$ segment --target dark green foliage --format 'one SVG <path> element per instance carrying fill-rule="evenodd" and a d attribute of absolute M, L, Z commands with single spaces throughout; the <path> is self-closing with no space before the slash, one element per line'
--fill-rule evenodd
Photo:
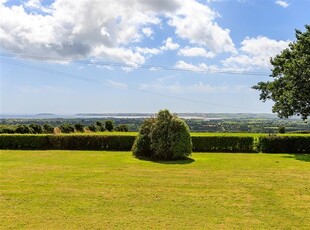
<path fill-rule="evenodd" d="M 70 124 L 64 124 L 60 126 L 59 125 L 59 129 L 60 129 L 62 133 L 70 133 L 74 132 L 74 126 Z"/>
<path fill-rule="evenodd" d="M 32 133 L 36 134 L 40 134 L 43 133 L 43 129 L 40 125 L 36 124 L 30 124 L 29 127 L 34 131 Z"/>
<path fill-rule="evenodd" d="M 92 132 L 97 132 L 98 131 L 97 126 L 93 125 L 89 125 L 91 126 L 88 126 L 88 130 Z"/>
<path fill-rule="evenodd" d="M 96 136 L 88 135 L 0 135 L 0 149 L 26 149 L 41 150 L 48 149 L 71 150 L 99 150 L 122 151 L 129 151 L 131 148 L 135 139 L 135 136 L 104 136 L 94 135 Z"/>
<path fill-rule="evenodd" d="M 113 131 L 114 127 L 113 122 L 111 120 L 107 120 L 106 122 L 105 120 L 105 126 L 106 130 L 111 131 Z"/>
<path fill-rule="evenodd" d="M 102 132 L 106 130 L 106 129 L 103 124 L 102 122 L 98 121 L 97 121 L 95 125 L 96 126 L 98 131 Z"/>
<path fill-rule="evenodd" d="M 74 125 L 76 131 L 79 132 L 84 132 L 84 126 L 80 123 Z"/>
<path fill-rule="evenodd" d="M 194 136 L 193 138 L 192 136 L 193 150 L 195 152 L 254 152 L 254 147 L 253 149 L 254 142 L 254 138 L 252 137 L 229 136 Z"/>
<path fill-rule="evenodd" d="M 189 129 L 185 122 L 177 117 L 176 115 L 172 115 L 168 110 L 161 110 L 155 118 L 149 119 L 144 123 L 137 138 L 133 148 L 133 155 L 137 157 L 149 157 L 155 160 L 170 160 L 183 159 L 187 157 L 191 154 L 192 146 L 190 134 Z"/>
<path fill-rule="evenodd" d="M 29 149 L 33 150 L 44 149 L 54 149 L 49 145 L 48 136 L 46 135 L 25 134 L 22 135 L 20 134 L 17 134 L 13 135 L 0 135 L 0 149 Z"/>
<path fill-rule="evenodd" d="M 0 133 L 14 134 L 16 130 L 15 128 L 11 128 L 7 127 L 5 128 L 0 128 Z"/>
<path fill-rule="evenodd" d="M 128 128 L 127 125 L 123 124 L 118 126 L 115 128 L 115 131 L 124 132 L 128 132 Z"/>
<path fill-rule="evenodd" d="M 279 126 L 278 131 L 279 133 L 284 134 L 285 132 L 285 126 Z"/>
<path fill-rule="evenodd" d="M 308 136 L 303 136 L 305 137 L 299 136 L 269 136 L 267 137 L 262 137 L 259 139 L 258 150 L 265 153 L 310 153 L 310 137 Z"/>
<path fill-rule="evenodd" d="M 103 123 L 99 121 L 97 121 L 96 124 L 96 126 L 103 126 Z"/>
<path fill-rule="evenodd" d="M 106 131 L 105 127 L 103 126 L 96 126 L 98 131 L 102 132 Z"/>
<path fill-rule="evenodd" d="M 44 124 L 43 127 L 43 132 L 46 133 L 53 133 L 54 129 L 54 127 L 52 125 L 48 124 Z"/>
<path fill-rule="evenodd" d="M 306 30 L 303 34 L 300 30 L 296 30 L 296 37 L 297 41 L 289 44 L 289 48 L 285 49 L 278 55 L 270 61 L 273 66 L 272 74 L 269 76 L 273 78 L 273 81 L 260 82 L 252 88 L 260 91 L 260 100 L 266 101 L 270 99 L 274 101 L 275 103 L 272 109 L 274 113 L 277 113 L 279 117 L 284 118 L 294 115 L 301 115 L 302 119 L 306 120 L 310 113 L 310 38 L 310 25 L 306 25 Z"/>
<path fill-rule="evenodd" d="M 132 151 L 134 156 L 139 158 L 144 157 L 151 158 L 154 154 L 153 150 L 151 148 L 151 143 L 150 134 L 156 120 L 155 118 L 149 118 L 144 121 L 141 127 L 138 135 L 133 145 Z"/>
<path fill-rule="evenodd" d="M 19 125 L 15 131 L 15 133 L 25 134 L 29 134 L 33 133 L 32 127 L 31 129 L 28 125 Z"/>

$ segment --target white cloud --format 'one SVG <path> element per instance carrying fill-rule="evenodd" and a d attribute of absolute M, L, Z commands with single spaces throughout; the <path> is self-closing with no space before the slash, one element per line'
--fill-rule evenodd
<path fill-rule="evenodd" d="M 193 0 L 189 0 L 185 1 L 182 1 L 182 6 L 173 13 L 167 15 L 171 18 L 169 19 L 168 24 L 176 28 L 176 34 L 180 37 L 187 40 L 191 43 L 205 46 L 213 52 L 217 53 L 226 52 L 236 52 L 233 42 L 229 35 L 230 31 L 222 28 L 215 22 L 215 18 L 219 16 L 217 12 L 213 11 L 207 6 Z"/>
<path fill-rule="evenodd" d="M 145 57 L 140 54 L 139 52 L 135 52 L 129 49 L 124 48 L 120 47 L 106 47 L 102 45 L 103 46 L 98 47 L 97 46 L 92 54 L 98 58 L 102 58 L 109 57 L 110 60 L 123 62 L 129 65 L 134 68 L 138 66 L 139 64 L 143 64 L 145 61 Z"/>
<path fill-rule="evenodd" d="M 41 2 L 41 0 L 30 0 L 24 3 L 25 7 L 36 8 L 40 8 L 42 7 Z"/>
<path fill-rule="evenodd" d="M 153 32 L 150 25 L 160 25 L 161 20 L 160 16 L 179 7 L 179 1 L 173 0 L 168 2 L 164 1 L 136 0 L 121 1 L 107 0 L 103 1 L 97 0 L 56 0 L 50 5 L 42 7 L 40 0 L 29 0 L 20 5 L 6 6 L 0 3 L 0 30 L 1 48 L 8 51 L 17 53 L 30 54 L 40 56 L 49 56 L 67 58 L 85 58 L 92 57 L 121 62 L 139 64 L 143 63 L 146 60 L 140 54 L 134 51 L 134 46 L 128 46 L 140 41 L 144 37 L 151 36 Z"/>
<path fill-rule="evenodd" d="M 180 45 L 172 40 L 172 36 L 176 40 L 183 39 L 208 51 L 197 55 L 209 56 L 223 52 L 235 52 L 235 47 L 229 35 L 229 30 L 221 28 L 214 20 L 220 15 L 207 6 L 195 0 L 184 1 L 180 0 L 138 0 L 131 0 L 123 1 L 107 0 L 103 1 L 99 0 L 56 0 L 48 5 L 42 4 L 43 0 L 25 0 L 10 6 L 3 4 L 7 1 L 0 0 L 0 37 L 1 41 L 0 48 L 9 52 L 35 56 L 48 56 L 69 59 L 78 59 L 91 58 L 108 61 L 122 62 L 135 67 L 144 63 L 150 55 L 158 54 L 163 51 L 179 49 Z M 165 40 L 163 46 L 159 48 L 150 47 L 140 48 L 144 38 L 154 36 L 154 27 L 161 27 L 163 21 L 167 21 L 169 25 L 175 29 L 175 34 Z M 203 50 L 187 50 L 182 55 L 192 55 Z"/>
<path fill-rule="evenodd" d="M 190 85 L 185 85 L 178 82 L 171 83 L 169 84 L 157 81 L 155 82 L 150 83 L 152 84 L 141 84 L 139 88 L 141 90 L 155 91 L 161 93 L 167 93 L 167 92 L 175 94 L 193 93 L 206 94 L 232 93 L 241 93 L 245 94 L 249 93 L 253 91 L 250 86 L 242 85 L 238 84 L 234 85 L 222 84 L 224 85 L 213 85 L 205 83 L 201 81 L 198 82 Z"/>
<path fill-rule="evenodd" d="M 143 47 L 145 48 L 138 47 L 137 46 L 135 50 L 139 53 L 143 54 L 156 55 L 161 53 L 162 51 L 159 49 L 155 48 L 151 48 Z"/>
<path fill-rule="evenodd" d="M 170 37 L 169 37 L 163 42 L 164 44 L 165 45 L 161 47 L 161 50 L 175 50 L 179 48 L 180 47 L 179 44 L 173 42 L 172 38 Z"/>
<path fill-rule="evenodd" d="M 215 57 L 215 54 L 212 52 L 207 52 L 204 48 L 198 47 L 190 47 L 186 46 L 186 47 L 179 50 L 178 54 L 182 56 L 193 57 L 206 57 L 211 58 Z"/>
<path fill-rule="evenodd" d="M 152 36 L 154 32 L 153 31 L 150 27 L 146 27 L 142 29 L 143 35 L 144 33 L 147 37 L 151 37 Z"/>
<path fill-rule="evenodd" d="M 127 85 L 124 83 L 119 82 L 111 80 L 106 80 L 106 84 L 107 83 L 111 86 L 115 88 L 122 89 L 127 89 Z"/>
<path fill-rule="evenodd" d="M 283 0 L 278 0 L 274 3 L 284 8 L 287 8 L 290 4 L 287 2 Z"/>
<path fill-rule="evenodd" d="M 181 60 L 182 61 L 178 61 L 175 65 L 175 68 L 182 70 L 185 70 L 197 72 L 202 72 L 209 71 L 209 69 L 207 65 L 203 63 L 201 63 L 198 65 L 194 65 Z"/>
<path fill-rule="evenodd" d="M 260 37 L 252 38 L 246 37 L 241 43 L 240 54 L 232 56 L 222 61 L 224 67 L 232 69 L 241 70 L 249 70 L 260 69 L 262 68 L 267 69 L 271 67 L 270 62 L 270 58 L 275 56 L 280 53 L 283 49 L 288 48 L 289 41 L 278 41 L 262 36 L 258 36 Z"/>

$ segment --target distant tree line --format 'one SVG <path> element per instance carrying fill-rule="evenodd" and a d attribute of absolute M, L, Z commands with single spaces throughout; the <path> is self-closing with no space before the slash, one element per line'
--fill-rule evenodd
<path fill-rule="evenodd" d="M 11 134 L 9 133 L 30 134 L 48 134 L 60 132 L 62 133 L 85 132 L 102 132 L 106 131 L 110 132 L 114 131 L 121 132 L 128 132 L 129 130 L 127 124 L 122 124 L 115 127 L 113 121 L 109 120 L 103 122 L 97 121 L 93 124 L 86 126 L 80 123 L 73 124 L 67 123 L 62 124 L 58 126 L 53 126 L 50 124 L 42 124 L 44 125 L 36 124 L 27 124 L 13 125 L 15 126 L 9 125 L 4 125 L 0 126 L 0 133 L 6 133 Z"/>

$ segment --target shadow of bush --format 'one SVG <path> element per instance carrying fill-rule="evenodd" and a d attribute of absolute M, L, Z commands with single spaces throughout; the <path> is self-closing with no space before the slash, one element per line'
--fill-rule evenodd
<path fill-rule="evenodd" d="M 154 160 L 150 158 L 142 157 L 138 157 L 137 159 L 145 161 L 149 161 L 154 163 L 170 165 L 173 164 L 180 164 L 178 165 L 186 164 L 190 164 L 194 162 L 195 162 L 195 160 L 191 158 L 188 157 L 183 159 L 175 160 L 169 160 L 165 161 L 161 160 Z"/>
<path fill-rule="evenodd" d="M 297 160 L 308 162 L 310 162 L 310 154 L 294 154 L 290 156 L 285 156 L 285 158 L 293 158 Z"/>

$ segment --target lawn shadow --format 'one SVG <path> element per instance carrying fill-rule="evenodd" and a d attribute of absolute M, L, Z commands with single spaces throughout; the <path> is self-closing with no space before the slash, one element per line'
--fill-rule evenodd
<path fill-rule="evenodd" d="M 150 158 L 142 157 L 141 157 L 137 158 L 137 159 L 145 161 L 149 161 L 154 163 L 163 164 L 168 164 L 166 165 L 175 164 L 190 164 L 194 162 L 195 162 L 195 160 L 191 158 L 188 157 L 184 159 L 176 160 L 166 160 L 168 161 L 161 160 L 154 160 Z"/>
<path fill-rule="evenodd" d="M 289 156 L 282 156 L 285 158 L 293 158 L 297 160 L 308 162 L 310 162 L 310 154 L 293 154 Z"/>

